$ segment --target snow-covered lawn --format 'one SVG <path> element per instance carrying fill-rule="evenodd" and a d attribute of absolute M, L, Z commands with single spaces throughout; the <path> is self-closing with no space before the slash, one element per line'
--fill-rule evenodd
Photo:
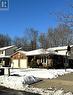
<path fill-rule="evenodd" d="M 34 83 L 38 81 L 38 78 L 36 78 L 33 76 L 20 76 L 22 77 L 15 76 L 8 76 L 10 77 L 6 76 L 0 76 L 0 85 L 10 88 L 19 90 L 24 89 L 24 85 L 25 86 L 28 84 Z"/>
<path fill-rule="evenodd" d="M 11 76 L 0 76 L 0 85 L 10 88 L 19 90 L 23 90 L 31 92 L 33 92 L 37 93 L 37 92 L 43 95 L 49 95 L 51 94 L 46 94 L 49 93 L 55 93 L 53 94 L 50 95 L 64 95 L 66 94 L 54 94 L 59 92 L 54 91 L 50 92 L 49 90 L 37 89 L 39 88 L 35 89 L 37 88 L 31 88 L 28 86 L 26 85 L 39 81 L 39 78 L 50 78 L 48 79 L 56 78 L 61 75 L 62 75 L 73 72 L 73 69 L 67 69 L 65 72 L 65 69 L 48 69 L 50 70 L 44 69 L 39 69 L 33 68 L 35 69 L 30 68 L 26 69 L 12 69 L 10 70 Z M 63 93 L 62 89 L 61 91 L 60 89 L 59 93 Z M 67 95 L 73 95 L 71 93 Z"/>
<path fill-rule="evenodd" d="M 66 72 L 65 69 L 41 69 L 33 68 L 35 69 L 29 68 L 27 69 L 11 69 L 11 75 L 16 74 L 16 75 L 25 76 L 26 75 L 27 76 L 31 76 L 31 75 L 38 78 L 50 78 L 48 79 L 56 78 L 60 75 L 62 75 L 73 72 L 73 69 L 66 69 Z"/>

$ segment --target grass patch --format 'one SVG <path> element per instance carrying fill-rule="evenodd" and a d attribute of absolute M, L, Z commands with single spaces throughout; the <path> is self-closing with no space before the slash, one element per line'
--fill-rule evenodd
<path fill-rule="evenodd" d="M 43 88 L 47 89 L 48 88 L 55 88 L 59 89 L 63 88 L 66 92 L 69 91 L 73 92 L 73 73 L 69 73 L 71 74 L 66 74 L 62 76 L 57 77 L 59 78 L 53 79 L 42 79 L 44 80 L 37 83 L 31 85 L 34 87 Z"/>

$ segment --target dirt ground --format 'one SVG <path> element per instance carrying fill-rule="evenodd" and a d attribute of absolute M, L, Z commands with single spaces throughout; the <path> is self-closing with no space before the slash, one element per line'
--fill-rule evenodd
<path fill-rule="evenodd" d="M 44 79 L 41 81 L 37 83 L 33 84 L 32 85 L 32 86 L 40 88 L 51 88 L 49 87 L 60 89 L 62 88 L 66 91 L 64 92 L 69 92 L 70 90 L 73 94 L 73 73 L 69 73 L 71 74 L 66 74 L 62 76 L 57 77 L 59 78 L 53 79 Z"/>

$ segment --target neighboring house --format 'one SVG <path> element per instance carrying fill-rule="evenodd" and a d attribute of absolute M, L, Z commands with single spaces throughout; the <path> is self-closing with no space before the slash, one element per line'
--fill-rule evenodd
<path fill-rule="evenodd" d="M 61 47 L 56 47 L 48 48 L 47 50 L 48 52 L 52 52 L 53 54 L 53 52 L 58 55 L 64 55 L 62 56 L 66 55 L 67 49 L 68 46 L 59 46 Z M 71 54 L 73 51 L 73 45 L 70 45 L 71 50 Z M 67 55 L 68 55 L 68 54 L 67 53 Z"/>
<path fill-rule="evenodd" d="M 64 46 L 58 47 L 48 48 L 47 50 L 48 52 L 52 52 L 53 54 L 53 51 L 55 55 L 52 56 L 53 62 L 54 65 L 58 68 L 64 68 L 66 64 L 67 65 L 69 65 L 67 67 L 73 68 L 73 45 L 70 45 L 70 51 L 68 52 L 67 48 L 68 50 L 68 46 Z"/>
<path fill-rule="evenodd" d="M 0 48 L 0 67 L 9 67 L 10 65 L 11 60 L 10 56 L 13 54 L 16 47 L 15 45 L 11 45 L 13 46 L 9 46 Z"/>
<path fill-rule="evenodd" d="M 68 50 L 68 46 L 64 46 L 56 47 L 45 49 L 39 49 L 27 52 L 28 59 L 28 63 L 30 63 L 32 58 L 36 57 L 35 58 L 35 60 L 41 59 L 39 60 L 41 61 L 43 65 L 45 65 L 49 68 L 65 68 L 65 65 L 69 65 L 67 66 L 73 68 L 73 45 L 70 45 L 71 52 L 70 50 L 68 53 L 67 48 Z"/>

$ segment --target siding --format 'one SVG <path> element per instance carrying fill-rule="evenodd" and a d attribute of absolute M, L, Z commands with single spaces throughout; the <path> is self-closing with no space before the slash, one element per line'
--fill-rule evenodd
<path fill-rule="evenodd" d="M 0 51 L 0 55 L 5 56 L 5 50 L 1 50 L 3 51 Z"/>

